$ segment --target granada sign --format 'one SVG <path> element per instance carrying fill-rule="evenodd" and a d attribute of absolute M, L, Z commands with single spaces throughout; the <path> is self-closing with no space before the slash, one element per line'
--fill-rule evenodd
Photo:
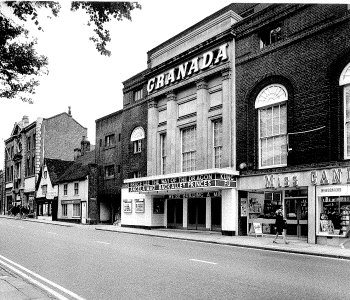
<path fill-rule="evenodd" d="M 176 67 L 169 70 L 168 71 L 150 79 L 148 82 L 147 87 L 148 94 L 161 88 L 169 85 L 172 83 L 180 81 L 185 78 L 208 68 L 212 65 L 215 65 L 227 60 L 228 59 L 227 52 L 227 48 L 228 44 L 226 42 L 217 49 L 207 52 L 200 56 L 195 57 L 191 60 L 179 65 Z"/>

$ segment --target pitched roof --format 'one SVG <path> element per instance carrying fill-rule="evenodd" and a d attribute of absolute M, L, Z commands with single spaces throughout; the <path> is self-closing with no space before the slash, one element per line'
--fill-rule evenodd
<path fill-rule="evenodd" d="M 58 159 L 55 159 L 45 158 L 44 163 L 47 167 L 47 171 L 48 171 L 51 182 L 52 185 L 56 185 L 57 183 L 58 178 L 63 175 L 63 173 L 75 162 L 73 161 L 66 161 Z M 39 174 L 36 186 L 37 190 L 40 183 L 42 175 L 42 169 L 41 167 Z"/>
<path fill-rule="evenodd" d="M 74 161 L 67 161 L 56 159 L 48 159 L 47 157 L 46 162 L 46 163 L 48 170 L 52 183 L 52 184 L 56 184 L 59 177 L 63 175 L 66 170 L 72 165 L 73 165 Z"/>
<path fill-rule="evenodd" d="M 70 166 L 58 180 L 57 182 L 61 183 L 62 182 L 66 182 L 83 179 L 89 174 L 90 169 L 88 165 L 83 165 L 83 164 L 79 162 L 75 162 L 74 164 Z"/>

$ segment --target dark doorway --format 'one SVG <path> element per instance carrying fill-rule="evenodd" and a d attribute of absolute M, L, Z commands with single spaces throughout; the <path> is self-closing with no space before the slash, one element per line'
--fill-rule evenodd
<path fill-rule="evenodd" d="M 167 202 L 167 227 L 170 228 L 183 228 L 183 199 L 168 199 Z"/>
<path fill-rule="evenodd" d="M 188 229 L 201 230 L 205 230 L 206 228 L 206 199 L 204 198 L 195 198 L 191 199 L 188 199 Z"/>
<path fill-rule="evenodd" d="M 222 226 L 221 221 L 222 223 L 222 202 L 221 197 L 215 197 L 211 198 L 211 220 L 212 228 L 210 228 L 214 231 L 221 231 Z"/>
<path fill-rule="evenodd" d="M 52 219 L 53 221 L 57 221 L 57 217 L 58 205 L 58 201 L 56 197 L 52 202 Z"/>

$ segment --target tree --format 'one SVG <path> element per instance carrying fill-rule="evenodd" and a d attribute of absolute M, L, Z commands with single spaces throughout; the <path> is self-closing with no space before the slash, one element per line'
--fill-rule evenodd
<path fill-rule="evenodd" d="M 29 32 L 24 25 L 31 21 L 38 30 L 43 30 L 39 20 L 39 15 L 43 9 L 47 10 L 55 17 L 59 14 L 61 6 L 57 2 L 39 1 L 9 1 L 7 2 L 2 2 L 0 8 L 0 98 L 5 98 L 12 99 L 18 96 L 22 101 L 32 102 L 31 97 L 27 96 L 35 94 L 35 89 L 39 84 L 38 77 L 48 73 L 48 58 L 35 52 L 35 47 L 37 40 L 30 37 Z M 136 2 L 71 2 L 71 10 L 76 11 L 81 9 L 85 11 L 89 17 L 88 26 L 91 26 L 94 34 L 89 38 L 95 45 L 98 52 L 102 55 L 110 56 L 111 52 L 106 48 L 107 44 L 111 39 L 109 30 L 105 29 L 106 24 L 114 19 L 121 21 L 125 19 L 131 20 L 131 11 L 135 9 L 141 9 L 141 5 Z M 11 13 L 4 14 L 5 10 Z"/>

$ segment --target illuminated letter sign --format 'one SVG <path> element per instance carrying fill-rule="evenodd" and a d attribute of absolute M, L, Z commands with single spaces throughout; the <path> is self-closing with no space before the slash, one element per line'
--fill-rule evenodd
<path fill-rule="evenodd" d="M 217 64 L 228 59 L 227 50 L 228 43 L 225 43 L 218 48 L 216 56 L 214 58 L 214 51 L 209 51 L 205 53 L 201 56 L 197 56 L 190 61 L 185 62 L 170 70 L 164 73 L 158 75 L 148 80 L 147 87 L 148 94 L 163 87 L 175 82 L 175 81 L 179 81 L 200 71 L 209 68 L 213 64 Z"/>

